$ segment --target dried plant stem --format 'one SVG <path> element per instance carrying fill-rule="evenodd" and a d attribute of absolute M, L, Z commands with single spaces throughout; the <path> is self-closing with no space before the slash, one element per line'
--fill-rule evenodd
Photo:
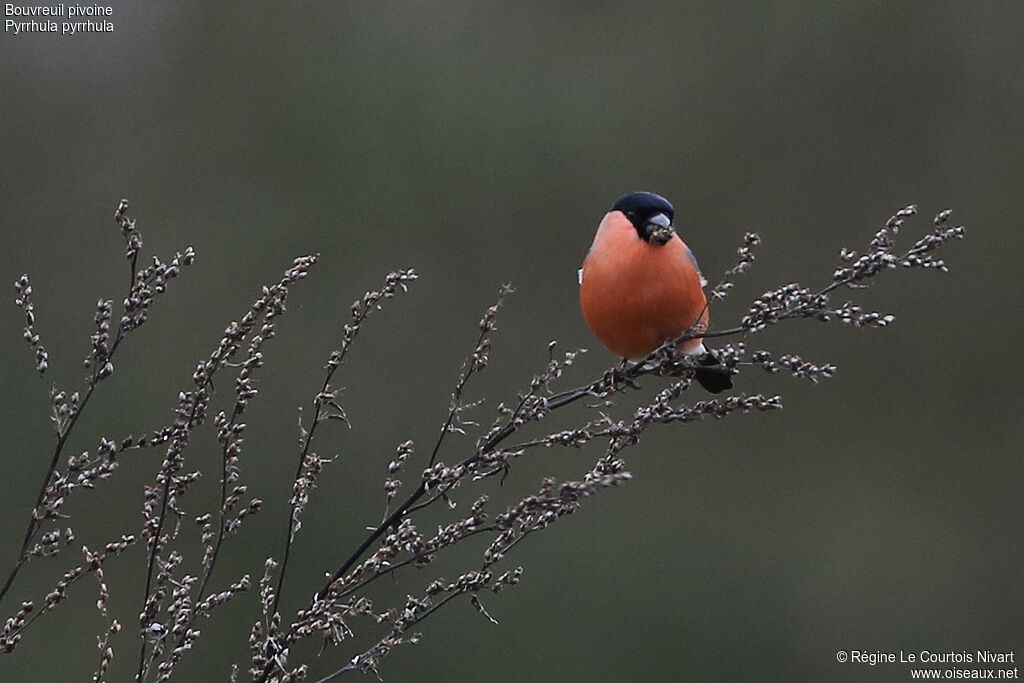
<path fill-rule="evenodd" d="M 32 511 L 16 561 L 10 571 L 0 592 L 0 603 L 2 603 L 18 574 L 28 559 L 27 552 L 43 522 L 44 517 L 38 517 L 39 510 L 45 500 L 48 487 L 56 469 L 68 439 L 82 411 L 88 403 L 96 387 L 98 370 L 95 369 L 86 392 L 79 404 L 78 409 L 71 416 L 65 428 L 59 431 L 52 456 L 34 505 Z M 112 351 L 116 349 L 120 341 L 120 337 L 112 347 Z"/>
<path fill-rule="evenodd" d="M 422 560 L 426 555 L 421 553 L 412 555 L 404 560 L 392 564 L 387 571 L 373 574 L 356 584 L 337 593 L 337 599 L 344 598 L 354 594 L 376 580 L 406 566 L 413 565 Z M 461 538 L 466 538 L 477 535 L 492 532 L 498 529 L 497 525 L 490 525 L 478 527 L 465 533 Z"/>
<path fill-rule="evenodd" d="M 154 646 L 152 656 L 147 658 L 148 644 L 147 638 L 153 626 L 160 626 L 156 621 L 164 596 L 162 591 L 155 591 L 156 570 L 163 548 L 172 540 L 163 536 L 169 513 L 183 514 L 177 509 L 176 500 L 197 477 L 191 474 L 181 475 L 185 463 L 184 452 L 189 444 L 193 429 L 205 421 L 214 375 L 234 357 L 244 340 L 252 334 L 261 320 L 266 321 L 250 345 L 250 351 L 255 352 L 264 338 L 272 334 L 271 320 L 286 311 L 285 304 L 290 285 L 307 276 L 308 270 L 317 262 L 318 254 L 296 258 L 277 284 L 263 288 L 262 295 L 254 301 L 240 322 L 232 322 L 226 329 L 217 347 L 205 361 L 200 362 L 192 378 L 196 389 L 179 394 L 178 416 L 173 425 L 165 456 L 157 477 L 157 486 L 148 488 L 144 511 L 143 537 L 147 540 L 147 568 L 143 608 L 140 612 L 140 648 L 136 680 L 141 683 L 146 680 L 150 667 L 160 654 L 160 648 Z M 222 489 L 226 495 L 226 450 L 222 458 Z M 243 409 L 236 403 L 232 425 Z M 231 429 L 222 445 L 228 447 Z M 159 632 L 167 632 L 161 626 Z M 244 401 L 240 394 L 238 402 Z M 248 368 L 243 363 L 243 372 Z"/>
<path fill-rule="evenodd" d="M 221 504 L 218 508 L 218 527 L 212 550 L 211 556 L 204 570 L 197 592 L 197 602 L 202 600 L 206 594 L 205 590 L 211 575 L 225 537 L 227 514 L 226 504 L 228 499 L 228 483 L 229 479 L 228 468 L 230 442 L 225 441 L 222 445 L 221 464 L 220 497 Z M 235 425 L 242 411 L 241 404 L 237 403 L 227 424 Z"/>
<path fill-rule="evenodd" d="M 479 361 L 481 354 L 485 354 L 489 346 L 488 335 L 495 329 L 486 316 L 480 326 L 480 333 L 477 340 L 473 356 L 465 361 L 460 377 L 452 394 L 449 411 L 441 428 L 430 455 L 427 467 L 432 467 L 447 435 L 452 431 L 460 410 L 463 392 L 470 378 L 474 372 L 481 368 Z M 511 288 L 506 285 L 503 289 L 496 304 L 490 309 L 491 315 L 491 320 L 503 303 L 504 297 L 511 293 Z"/>
<path fill-rule="evenodd" d="M 1 651 L 11 651 L 22 633 L 42 616 L 51 612 L 66 598 L 68 589 L 84 577 L 91 573 L 96 573 L 99 577 L 101 588 L 101 598 L 97 605 L 105 615 L 106 604 L 105 587 L 102 578 L 102 565 L 112 555 L 118 555 L 135 542 L 135 536 L 123 535 L 120 541 L 107 543 L 103 553 L 90 553 L 86 547 L 81 548 L 86 558 L 86 563 L 73 568 L 65 572 L 54 588 L 45 597 L 40 608 L 36 609 L 33 602 L 24 602 L 20 613 L 23 617 L 31 613 L 31 617 L 20 619 L 20 623 L 13 628 L 4 628 L 3 639 L 5 646 Z"/>
<path fill-rule="evenodd" d="M 309 429 L 305 431 L 297 464 L 287 522 L 287 527 L 277 583 L 270 606 L 270 614 L 276 613 L 284 584 L 294 539 L 300 525 L 298 518 L 304 505 L 303 475 L 315 434 L 320 423 L 330 419 L 340 419 L 347 422 L 344 412 L 337 402 L 337 392 L 331 392 L 331 382 L 335 373 L 342 364 L 363 323 L 372 312 L 381 308 L 384 300 L 394 297 L 398 292 L 407 290 L 407 285 L 418 277 L 413 269 L 404 269 L 389 273 L 381 290 L 367 292 L 351 306 L 351 321 L 345 325 L 339 348 L 332 352 L 328 361 L 326 375 L 314 402 L 314 415 Z"/>
<path fill-rule="evenodd" d="M 480 322 L 480 332 L 472 355 L 466 360 L 453 394 L 449 410 L 429 459 L 428 469 L 434 465 L 439 451 L 446 435 L 450 433 L 460 410 L 462 394 L 469 379 L 474 373 L 486 367 L 490 333 L 496 329 L 495 318 L 506 297 L 513 291 L 506 285 L 502 289 L 495 304 L 488 308 Z M 416 489 L 389 515 L 374 529 L 340 566 L 316 595 L 316 599 L 324 599 L 334 582 L 342 578 L 372 545 L 391 527 L 404 517 L 427 492 L 427 481 L 422 480 Z M 502 440 L 512 434 L 515 430 L 509 430 L 498 438 L 492 438 L 483 450 L 489 450 Z M 474 463 L 479 457 L 479 451 L 464 460 L 461 464 L 464 468 Z"/>
<path fill-rule="evenodd" d="M 169 509 L 168 503 L 172 484 L 172 474 L 167 471 L 168 456 L 161 469 L 161 479 L 159 511 L 155 526 L 149 534 L 148 545 L 144 605 L 140 620 L 141 631 L 139 660 L 136 681 L 143 683 L 147 672 L 147 645 L 146 632 L 147 610 L 151 601 L 154 577 L 154 570 L 160 554 L 161 538 Z M 200 404 L 196 401 L 191 404 L 184 420 L 179 417 L 174 426 L 175 433 L 168 451 L 183 449 L 188 441 L 189 432 L 196 420 L 197 411 Z M 199 393 L 203 392 L 212 380 L 212 373 L 199 387 Z"/>
<path fill-rule="evenodd" d="M 285 541 L 282 553 L 282 559 L 280 564 L 277 584 L 274 593 L 270 610 L 271 614 L 277 612 L 278 605 L 283 589 L 286 573 L 290 558 L 296 526 L 296 512 L 299 505 L 297 497 L 293 495 L 290 503 Z M 317 426 L 320 422 L 321 414 L 324 404 L 320 401 L 315 401 L 313 421 L 305 436 L 296 468 L 296 472 L 293 481 L 297 481 L 301 478 Z M 318 396 L 326 393 L 329 389 L 331 379 L 338 365 L 332 364 L 329 368 Z"/>
<path fill-rule="evenodd" d="M 135 229 L 136 222 L 127 216 L 128 202 L 122 199 L 114 215 L 115 222 L 121 227 L 126 245 L 126 256 L 130 271 L 128 293 L 124 300 L 123 313 L 113 340 L 109 341 L 111 302 L 102 300 L 98 301 L 96 319 L 97 331 L 92 338 L 92 348 L 84 364 L 92 370 L 84 395 L 79 399 L 77 393 L 72 395 L 70 408 L 66 403 L 58 407 L 56 398 L 64 396 L 59 392 L 55 398 L 55 420 L 57 427 L 57 438 L 51 458 L 30 516 L 18 555 L 0 591 L 0 604 L 4 600 L 18 574 L 28 559 L 28 550 L 45 520 L 51 517 L 51 510 L 46 509 L 49 490 L 65 447 L 82 413 L 89 402 L 98 384 L 114 372 L 113 359 L 128 333 L 145 323 L 148 317 L 148 310 L 155 296 L 165 292 L 167 281 L 177 276 L 181 265 L 191 265 L 194 257 L 191 247 L 180 253 L 167 265 L 155 259 L 152 267 L 136 272 L 138 255 L 142 245 L 142 238 Z M 31 333 L 32 309 L 28 296 L 31 292 L 26 275 L 15 285 L 22 297 L 16 302 L 24 308 L 28 317 L 27 335 Z M 42 374 L 46 366 L 46 352 L 39 347 L 37 354 L 42 353 L 38 368 Z M 30 344 L 37 347 L 37 338 L 29 337 Z M 54 504 L 53 514 L 63 501 Z"/>

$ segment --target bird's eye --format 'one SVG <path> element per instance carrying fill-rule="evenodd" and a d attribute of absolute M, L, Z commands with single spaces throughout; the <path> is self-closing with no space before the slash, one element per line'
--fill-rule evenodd
<path fill-rule="evenodd" d="M 627 218 L 631 221 L 634 221 L 636 218 L 636 213 L 632 211 L 630 211 L 626 213 Z"/>

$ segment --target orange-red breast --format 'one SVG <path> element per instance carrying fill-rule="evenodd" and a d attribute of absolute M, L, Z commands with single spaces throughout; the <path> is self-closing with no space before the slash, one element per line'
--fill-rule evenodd
<path fill-rule="evenodd" d="M 706 283 L 693 254 L 673 228 L 674 208 L 666 199 L 654 193 L 638 192 L 621 196 L 601 222 L 580 273 L 580 303 L 585 320 L 595 335 L 609 350 L 625 358 L 641 358 L 662 344 L 691 330 L 698 333 L 707 330 L 708 307 L 703 288 Z M 709 391 L 717 393 L 731 387 L 729 372 L 719 368 L 702 367 L 696 373 L 697 380 Z M 689 354 L 708 354 L 701 339 L 695 337 L 680 344 L 680 350 Z M 703 355 L 704 365 L 715 362 L 712 356 Z"/>

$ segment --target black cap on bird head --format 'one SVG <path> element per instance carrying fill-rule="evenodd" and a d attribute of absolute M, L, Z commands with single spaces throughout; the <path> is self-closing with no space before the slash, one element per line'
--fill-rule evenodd
<path fill-rule="evenodd" d="M 662 196 L 648 192 L 637 192 L 624 195 L 617 200 L 612 210 L 621 211 L 635 228 L 640 238 L 653 245 L 658 246 L 666 244 L 671 238 L 674 233 L 672 223 L 674 216 L 674 207 Z"/>

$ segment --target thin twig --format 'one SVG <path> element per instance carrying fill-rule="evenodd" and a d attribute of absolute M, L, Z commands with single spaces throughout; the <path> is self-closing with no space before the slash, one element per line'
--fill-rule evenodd
<path fill-rule="evenodd" d="M 322 420 L 323 408 L 329 404 L 322 398 L 328 396 L 333 375 L 341 365 L 347 353 L 359 332 L 362 324 L 373 310 L 379 309 L 385 299 L 392 298 L 399 290 L 406 291 L 408 282 L 415 280 L 418 276 L 412 268 L 389 273 L 381 290 L 368 292 L 361 299 L 354 302 L 351 308 L 351 322 L 345 325 L 344 332 L 339 348 L 333 351 L 327 364 L 327 371 L 319 393 L 314 403 L 315 407 L 312 424 L 306 432 L 296 467 L 284 546 L 276 587 L 269 612 L 273 614 L 277 612 L 280 597 L 282 593 L 294 538 L 297 528 L 297 517 L 301 503 L 299 493 L 295 488 L 299 483 L 318 426 Z"/>

